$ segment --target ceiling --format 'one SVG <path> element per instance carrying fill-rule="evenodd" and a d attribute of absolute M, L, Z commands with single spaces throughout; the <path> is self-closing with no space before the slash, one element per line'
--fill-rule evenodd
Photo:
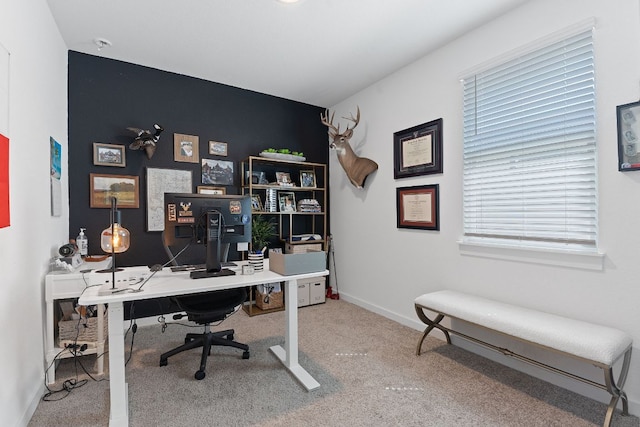
<path fill-rule="evenodd" d="M 212 81 L 323 107 L 330 107 L 476 27 L 527 1 L 525 0 L 301 0 L 294 5 L 272 0 L 47 0 L 55 20 L 68 49 L 107 58 L 111 58 Z M 99 49 L 95 39 L 105 39 L 112 44 Z"/>

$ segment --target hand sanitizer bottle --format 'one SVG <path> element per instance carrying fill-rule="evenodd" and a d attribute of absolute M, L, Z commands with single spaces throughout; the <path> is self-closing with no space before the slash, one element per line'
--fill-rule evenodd
<path fill-rule="evenodd" d="M 78 248 L 79 254 L 83 257 L 87 256 L 88 254 L 88 239 L 84 233 L 85 229 L 86 228 L 80 228 L 80 234 L 77 236 L 76 240 L 76 244 Z"/>

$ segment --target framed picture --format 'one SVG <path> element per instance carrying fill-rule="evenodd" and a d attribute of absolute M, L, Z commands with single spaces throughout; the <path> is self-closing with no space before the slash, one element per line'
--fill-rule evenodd
<path fill-rule="evenodd" d="M 260 196 L 256 194 L 252 194 L 254 195 L 251 195 L 251 200 L 252 212 L 260 212 L 264 211 L 262 202 Z"/>
<path fill-rule="evenodd" d="M 617 114 L 618 154 L 619 161 L 618 166 L 618 171 L 623 171 L 640 170 L 640 102 L 633 102 L 633 103 L 617 106 L 616 110 Z"/>
<path fill-rule="evenodd" d="M 174 133 L 174 161 L 180 162 L 199 163 L 199 137 L 197 136 Z"/>
<path fill-rule="evenodd" d="M 227 143 L 214 141 L 209 141 L 209 154 L 211 155 L 222 156 L 227 156 L 228 154 L 227 147 Z"/>
<path fill-rule="evenodd" d="M 125 145 L 119 145 L 100 143 L 93 143 L 93 164 L 100 166 L 109 166 L 124 167 L 126 166 L 125 153 Z"/>
<path fill-rule="evenodd" d="M 300 186 L 303 187 L 308 187 L 315 188 L 316 186 L 316 179 L 315 172 L 312 170 L 301 170 L 300 173 Z"/>
<path fill-rule="evenodd" d="M 397 228 L 404 228 L 430 230 L 439 230 L 439 184 L 427 185 L 397 188 L 396 198 L 397 212 Z"/>
<path fill-rule="evenodd" d="M 197 186 L 197 193 L 200 194 L 226 195 L 226 188 L 224 187 L 202 186 Z"/>
<path fill-rule="evenodd" d="M 265 172 L 259 171 L 252 171 L 250 179 L 251 179 L 251 184 L 262 185 L 268 185 L 269 183 L 266 177 L 266 176 Z M 248 181 L 249 177 L 247 174 L 247 179 Z"/>
<path fill-rule="evenodd" d="M 290 179 L 290 174 L 287 172 L 276 172 L 276 180 L 279 185 L 291 186 L 292 184 L 291 177 Z"/>
<path fill-rule="evenodd" d="M 233 185 L 234 171 L 234 163 L 231 161 L 227 161 L 211 159 L 201 159 L 202 171 L 202 184 L 229 185 Z"/>
<path fill-rule="evenodd" d="M 110 208 L 112 196 L 117 198 L 117 208 L 139 208 L 139 176 L 120 175 L 102 174 L 90 173 L 90 208 Z"/>
<path fill-rule="evenodd" d="M 295 196 L 294 192 L 278 192 L 279 206 L 279 212 L 296 212 L 296 203 Z"/>
<path fill-rule="evenodd" d="M 394 133 L 394 179 L 430 174 L 442 173 L 443 169 L 442 158 L 442 118 L 419 125 Z"/>
<path fill-rule="evenodd" d="M 192 170 L 182 170 L 158 168 L 146 168 L 147 194 L 147 231 L 164 231 L 164 193 L 193 193 L 192 180 Z"/>

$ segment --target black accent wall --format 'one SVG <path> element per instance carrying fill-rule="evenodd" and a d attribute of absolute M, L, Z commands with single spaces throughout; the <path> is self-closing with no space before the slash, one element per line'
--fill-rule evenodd
<path fill-rule="evenodd" d="M 286 148 L 303 152 L 309 162 L 327 163 L 329 152 L 326 127 L 319 122 L 323 108 L 195 78 L 123 62 L 70 51 L 68 61 L 68 117 L 70 217 L 69 238 L 75 238 L 81 227 L 86 228 L 89 241 L 89 255 L 102 255 L 99 240 L 100 232 L 109 226 L 109 208 L 90 208 L 90 173 L 139 176 L 140 207 L 136 209 L 122 209 L 122 224 L 131 231 L 132 243 L 128 251 L 118 256 L 118 266 L 149 265 L 166 262 L 167 258 L 162 246 L 160 232 L 146 232 L 146 167 L 192 170 L 194 193 L 201 182 L 201 164 L 174 161 L 173 134 L 178 133 L 199 136 L 199 157 L 233 161 L 235 170 L 234 185 L 225 187 L 227 194 L 240 194 L 241 161 L 267 148 Z M 126 167 L 94 166 L 93 161 L 93 142 L 126 145 Z M 136 135 L 126 127 L 152 130 L 155 122 L 164 127 L 154 155 L 149 160 L 143 150 L 131 150 L 127 148 Z M 228 157 L 218 157 L 208 154 L 208 144 L 210 140 L 228 143 Z"/>

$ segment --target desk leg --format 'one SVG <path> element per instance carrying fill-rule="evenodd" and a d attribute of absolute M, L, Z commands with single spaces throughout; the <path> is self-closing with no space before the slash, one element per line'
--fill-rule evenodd
<path fill-rule="evenodd" d="M 104 318 L 103 313 L 105 309 L 104 304 L 97 304 L 98 316 L 97 329 L 96 355 L 97 359 L 96 363 L 97 367 L 97 375 L 103 375 L 104 371 L 104 345 L 105 341 L 104 332 Z"/>
<path fill-rule="evenodd" d="M 124 310 L 122 301 L 114 303 L 109 303 L 108 307 L 109 355 L 110 406 L 110 427 L 123 427 L 128 426 L 128 392 L 125 377 L 124 329 Z"/>
<path fill-rule="evenodd" d="M 47 384 L 51 384 L 55 383 L 56 363 L 57 363 L 54 359 L 56 355 L 54 337 L 54 318 L 53 301 L 46 301 L 46 328 L 45 351 L 45 364 Z"/>
<path fill-rule="evenodd" d="M 297 285 L 297 280 L 289 280 L 285 282 L 285 307 L 286 329 L 284 349 L 281 345 L 273 346 L 270 349 L 281 361 L 285 366 L 304 387 L 309 391 L 319 388 L 320 384 L 302 367 L 298 364 L 298 328 Z"/>

